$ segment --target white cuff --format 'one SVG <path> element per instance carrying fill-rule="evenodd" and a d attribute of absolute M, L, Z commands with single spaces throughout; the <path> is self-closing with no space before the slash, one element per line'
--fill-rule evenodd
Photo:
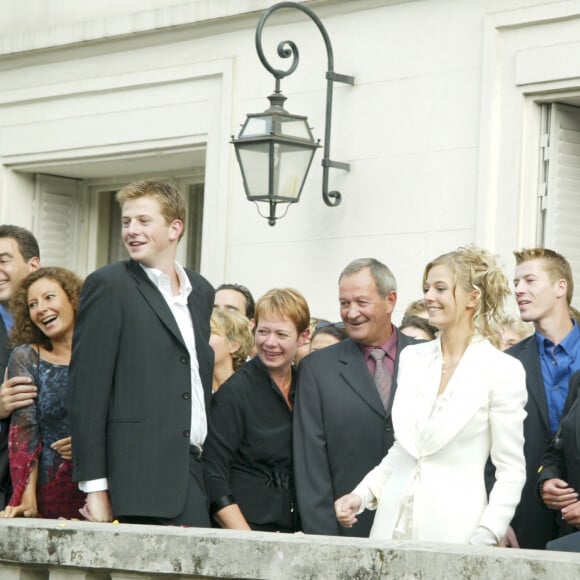
<path fill-rule="evenodd" d="M 108 478 L 102 478 L 98 479 L 78 482 L 78 486 L 80 490 L 85 493 L 89 493 L 99 491 L 103 491 L 108 490 Z"/>
<path fill-rule="evenodd" d="M 496 546 L 498 544 L 498 540 L 495 535 L 491 530 L 486 527 L 482 526 L 478 526 L 473 533 L 470 539 L 470 544 L 473 545 Z"/>

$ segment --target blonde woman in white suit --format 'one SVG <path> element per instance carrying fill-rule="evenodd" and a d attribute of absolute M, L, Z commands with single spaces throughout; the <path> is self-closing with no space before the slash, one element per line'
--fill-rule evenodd
<path fill-rule="evenodd" d="M 424 300 L 428 310 L 430 323 L 441 330 L 437 340 L 407 347 L 401 354 L 397 390 L 392 413 L 396 440 L 388 455 L 360 483 L 354 490 L 336 501 L 335 508 L 338 521 L 347 528 L 357 523 L 356 515 L 365 509 L 377 509 L 370 537 L 375 538 L 497 545 L 506 531 L 518 503 L 525 480 L 525 462 L 523 452 L 523 424 L 526 400 L 525 373 L 520 362 L 496 349 L 497 327 L 504 300 L 509 294 L 508 280 L 489 252 L 470 246 L 438 257 L 426 266 L 423 279 Z M 485 462 L 490 455 L 496 469 L 496 482 L 488 499 L 484 479 Z"/>

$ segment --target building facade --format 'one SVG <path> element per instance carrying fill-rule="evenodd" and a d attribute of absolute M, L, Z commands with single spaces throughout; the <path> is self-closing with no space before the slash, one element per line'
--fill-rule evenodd
<path fill-rule="evenodd" d="M 123 256 L 115 191 L 133 179 L 157 175 L 174 181 L 187 195 L 190 213 L 180 259 L 206 276 L 212 283 L 237 282 L 248 286 L 257 297 L 273 286 L 295 286 L 306 295 L 314 315 L 337 319 L 336 280 L 344 264 L 357 257 L 373 256 L 389 264 L 399 281 L 399 317 L 407 302 L 420 297 L 422 268 L 435 255 L 474 242 L 500 254 L 509 272 L 513 271 L 512 249 L 544 244 L 564 253 L 580 273 L 580 250 L 575 229 L 580 213 L 580 0 L 303 0 L 323 21 L 334 47 L 335 72 L 355 76 L 355 86 L 335 84 L 331 158 L 350 163 L 350 172 L 331 170 L 330 185 L 344 195 L 340 207 L 325 207 L 321 197 L 321 152 L 316 153 L 301 199 L 273 229 L 246 199 L 231 140 L 248 113 L 264 111 L 275 81 L 258 60 L 253 37 L 260 15 L 276 2 L 265 0 L 107 0 L 97 3 L 68 0 L 22 0 L 5 5 L 0 23 L 0 221 L 29 227 L 40 239 L 44 265 L 66 265 L 82 275 Z M 290 39 L 298 46 L 301 60 L 295 73 L 281 81 L 289 112 L 307 115 L 316 137 L 324 136 L 326 52 L 319 31 L 299 10 L 283 10 L 270 17 L 264 29 L 264 46 L 273 62 L 278 41 Z"/>

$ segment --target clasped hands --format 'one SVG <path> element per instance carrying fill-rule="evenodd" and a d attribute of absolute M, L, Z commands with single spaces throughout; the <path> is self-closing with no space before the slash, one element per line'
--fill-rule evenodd
<path fill-rule="evenodd" d="M 553 478 L 547 480 L 542 483 L 541 493 L 543 501 L 548 508 L 556 510 L 561 510 L 562 518 L 568 523 L 574 526 L 580 526 L 580 502 L 578 499 L 578 493 L 564 480 L 557 478 Z"/>

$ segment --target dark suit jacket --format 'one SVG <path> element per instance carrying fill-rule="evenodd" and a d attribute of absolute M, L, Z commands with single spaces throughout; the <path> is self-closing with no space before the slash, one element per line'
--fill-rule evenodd
<path fill-rule="evenodd" d="M 294 465 L 298 504 L 304 531 L 308 533 L 368 537 L 375 513 L 367 511 L 360 514 L 358 523 L 351 529 L 341 527 L 335 517 L 334 501 L 343 495 L 352 491 L 364 476 L 381 461 L 393 443 L 394 437 L 390 409 L 386 413 L 359 346 L 349 338 L 337 344 L 313 353 L 303 359 L 299 367 L 294 423 Z M 395 392 L 399 353 L 407 345 L 417 343 L 414 339 L 399 332 L 397 350 L 391 396 L 391 406 Z"/>
<path fill-rule="evenodd" d="M 137 516 L 157 518 L 173 518 L 184 508 L 188 478 L 189 454 L 189 433 L 191 421 L 191 392 L 190 359 L 175 319 L 163 297 L 136 261 L 126 261 L 107 266 L 90 275 L 83 286 L 73 340 L 73 349 L 69 375 L 69 409 L 73 442 L 73 477 L 77 482 L 107 477 L 114 516 Z M 204 386 L 206 408 L 210 402 L 214 352 L 209 345 L 209 320 L 213 306 L 214 290 L 207 281 L 197 274 L 187 272 L 193 288 L 188 301 L 193 324 L 201 379 Z"/>
<path fill-rule="evenodd" d="M 0 421 L 0 509 L 4 508 L 11 495 L 11 489 L 8 459 L 8 437 L 10 421 L 10 416 L 9 418 Z M 5 372 L 10 354 L 9 340 L 9 336 L 1 316 L 0 318 L 0 383 L 3 382 Z"/>
<path fill-rule="evenodd" d="M 568 395 L 563 411 L 562 417 L 558 431 L 550 444 L 543 457 L 541 470 L 538 474 L 538 485 L 547 479 L 557 478 L 565 480 L 572 487 L 576 490 L 580 490 L 580 400 L 578 396 L 580 388 L 580 370 L 571 376 Z"/>
<path fill-rule="evenodd" d="M 505 352 L 521 361 L 526 371 L 526 384 L 528 392 L 528 401 L 526 406 L 527 416 L 524 422 L 524 453 L 526 461 L 526 482 L 522 492 L 521 501 L 511 522 L 521 548 L 543 549 L 547 542 L 558 536 L 560 526 L 558 512 L 548 509 L 539 498 L 537 494 L 537 472 L 542 460 L 543 455 L 551 440 L 546 396 L 535 335 L 531 335 Z"/>

